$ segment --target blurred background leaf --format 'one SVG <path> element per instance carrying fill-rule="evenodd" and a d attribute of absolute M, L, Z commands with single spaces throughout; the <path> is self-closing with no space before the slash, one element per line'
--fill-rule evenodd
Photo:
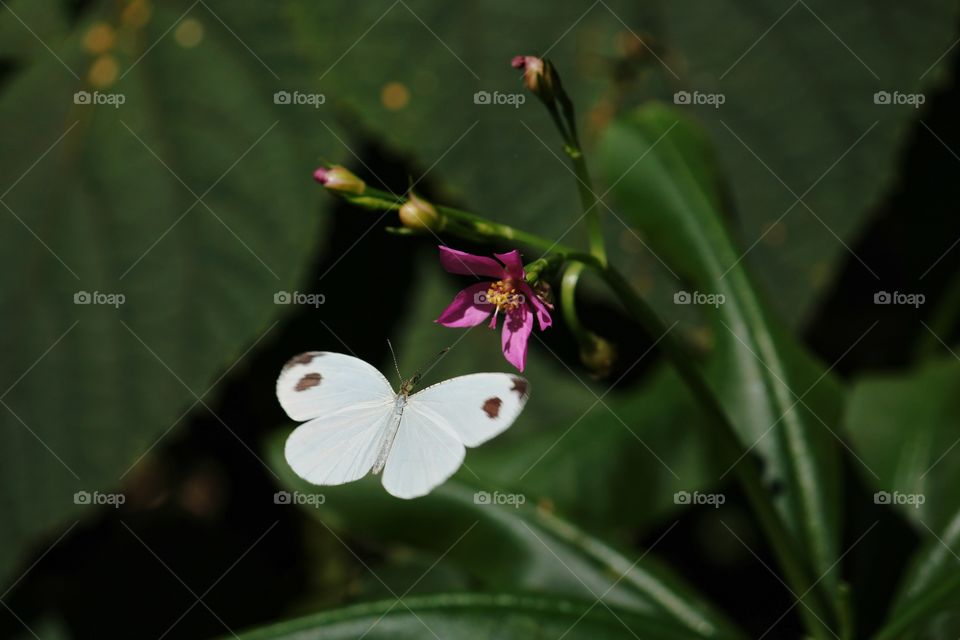
<path fill-rule="evenodd" d="M 472 587 L 490 591 L 536 591 L 589 600 L 603 598 L 603 603 L 683 627 L 700 637 L 741 637 L 738 631 L 680 579 L 643 552 L 635 559 L 625 556 L 546 511 L 526 504 L 527 496 L 479 489 L 475 477 L 465 481 L 451 480 L 427 496 L 411 501 L 396 501 L 382 490 L 379 477 L 372 476 L 348 485 L 319 488 L 300 479 L 288 468 L 283 453 L 286 431 L 268 443 L 268 456 L 289 496 L 323 496 L 315 505 L 307 501 L 305 506 L 326 531 L 338 530 L 385 548 L 407 545 L 430 552 L 438 558 L 413 584 L 417 584 L 442 561 L 459 565 L 469 573 Z M 470 460 L 458 477 L 465 478 L 473 475 Z M 497 503 L 497 494 L 509 502 Z"/>
<path fill-rule="evenodd" d="M 291 136 L 237 59 L 212 27 L 198 49 L 165 39 L 137 64 L 135 53 L 116 51 L 124 69 L 104 95 L 123 95 L 122 107 L 75 103 L 74 91 L 100 91 L 77 81 L 73 73 L 100 78 L 82 50 L 80 30 L 59 48 L 61 59 L 41 55 L 7 85 L 0 101 L 0 126 L 7 148 L 18 151 L 0 156 L 0 173 L 6 177 L 1 224 L 5 247 L 0 302 L 9 321 L 0 340 L 6 361 L 3 372 L 2 451 L 0 504 L 6 516 L 0 555 L 0 574 L 8 577 L 21 549 L 39 534 L 80 515 L 74 493 L 102 491 L 117 485 L 190 408 L 204 410 L 210 385 L 271 330 L 282 307 L 274 305 L 274 292 L 292 288 L 303 273 L 320 220 L 312 212 L 316 196 L 302 176 L 307 162 Z M 153 42 L 162 36 L 168 9 L 155 7 L 155 19 L 142 29 L 129 25 L 115 37 Z M 96 296 L 119 295 L 112 307 Z M 250 464 L 260 464 L 251 450 Z"/>
<path fill-rule="evenodd" d="M 960 600 L 960 577 L 957 572 L 955 548 L 960 542 L 960 471 L 954 461 L 960 436 L 960 362 L 949 356 L 945 359 L 935 359 L 910 372 L 893 374 L 875 374 L 859 379 L 852 389 L 845 421 L 853 441 L 872 473 L 864 473 L 865 477 L 875 489 L 874 501 L 899 510 L 917 529 L 923 544 L 913 555 L 911 565 L 890 613 L 886 637 L 940 637 L 948 628 L 957 629 L 960 622 L 951 612 Z M 923 620 L 928 636 L 921 631 L 907 631 L 908 624 Z"/>

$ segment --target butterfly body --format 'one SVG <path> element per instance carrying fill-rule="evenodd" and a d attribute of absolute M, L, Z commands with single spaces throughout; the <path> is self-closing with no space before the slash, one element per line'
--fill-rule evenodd
<path fill-rule="evenodd" d="M 425 495 L 455 472 L 463 462 L 466 447 L 474 447 L 498 435 L 512 424 L 527 402 L 529 383 L 519 376 L 501 373 L 478 373 L 454 378 L 413 393 L 419 374 L 404 382 L 396 392 L 377 369 L 357 358 L 332 352 L 308 352 L 291 359 L 283 368 L 277 382 L 277 396 L 289 417 L 304 422 L 290 434 L 284 451 L 288 462 L 298 475 L 313 484 L 334 485 L 357 480 L 368 473 L 381 474 L 384 487 L 396 497 L 409 498 Z"/>

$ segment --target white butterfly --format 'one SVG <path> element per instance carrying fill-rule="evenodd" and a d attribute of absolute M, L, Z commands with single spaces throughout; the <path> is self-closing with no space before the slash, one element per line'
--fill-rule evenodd
<path fill-rule="evenodd" d="M 423 496 L 450 477 L 462 465 L 466 447 L 475 447 L 508 429 L 522 410 L 528 397 L 529 381 L 519 376 L 502 373 L 477 373 L 450 379 L 411 395 L 412 388 L 419 380 L 419 373 L 402 384 L 398 394 L 378 370 L 362 360 L 339 353 L 309 352 L 294 357 L 284 366 L 277 381 L 277 398 L 290 419 L 306 422 L 295 429 L 286 441 L 285 458 L 297 475 L 313 484 L 336 485 L 359 479 L 371 471 L 375 474 L 383 472 L 382 484 L 391 495 L 407 499 Z"/>

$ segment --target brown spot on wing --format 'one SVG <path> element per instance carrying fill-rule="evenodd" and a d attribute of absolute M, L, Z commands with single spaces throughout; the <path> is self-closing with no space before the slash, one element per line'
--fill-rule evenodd
<path fill-rule="evenodd" d="M 315 358 L 320 356 L 322 352 L 317 352 L 306 352 L 293 357 L 285 363 L 282 370 L 286 370 L 296 365 L 305 365 L 310 363 Z"/>
<path fill-rule="evenodd" d="M 309 373 L 302 377 L 295 386 L 295 391 L 303 391 L 319 385 L 323 377 L 318 373 Z"/>
<path fill-rule="evenodd" d="M 517 393 L 521 400 L 527 397 L 529 388 L 529 384 L 527 380 L 519 377 L 513 377 L 513 386 L 510 390 Z"/>
<path fill-rule="evenodd" d="M 485 401 L 482 406 L 482 410 L 487 414 L 489 418 L 494 419 L 498 417 L 502 402 L 501 398 L 493 397 Z"/>

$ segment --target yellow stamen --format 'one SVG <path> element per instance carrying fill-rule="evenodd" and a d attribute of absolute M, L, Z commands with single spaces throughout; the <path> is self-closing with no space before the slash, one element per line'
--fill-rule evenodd
<path fill-rule="evenodd" d="M 489 288 L 486 294 L 486 301 L 496 306 L 495 314 L 501 310 L 508 311 L 515 310 L 523 304 L 524 300 L 523 294 L 518 293 L 513 281 L 508 279 L 495 282 Z"/>

